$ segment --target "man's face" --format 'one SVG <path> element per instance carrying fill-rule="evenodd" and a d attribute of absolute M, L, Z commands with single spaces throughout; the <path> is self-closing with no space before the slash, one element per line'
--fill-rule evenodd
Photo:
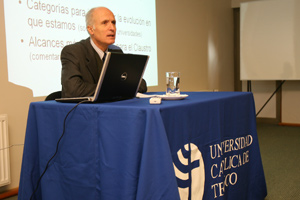
<path fill-rule="evenodd" d="M 108 47 L 110 45 L 114 43 L 115 42 L 116 32 L 116 21 L 113 13 L 109 10 L 105 8 L 100 8 L 96 10 L 95 9 L 93 16 L 93 22 L 94 22 L 92 26 L 88 26 L 88 30 L 92 39 L 94 42 L 101 50 L 105 51 Z"/>

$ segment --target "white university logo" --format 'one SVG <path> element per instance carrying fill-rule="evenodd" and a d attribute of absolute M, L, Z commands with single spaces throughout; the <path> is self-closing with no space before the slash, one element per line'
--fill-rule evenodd
<path fill-rule="evenodd" d="M 190 158 L 184 158 L 181 148 L 177 153 L 178 158 L 180 162 L 181 163 L 177 164 L 173 163 L 175 174 L 179 182 L 189 182 L 188 187 L 180 187 L 180 183 L 178 189 L 179 190 L 180 198 L 182 200 L 188 200 L 190 195 L 190 200 L 202 200 L 203 198 L 204 191 L 205 177 L 205 170 L 203 158 L 201 153 L 196 145 L 192 143 L 184 145 L 185 150 L 190 153 Z M 196 167 L 192 168 L 190 172 L 185 173 L 179 170 L 180 166 L 179 165 L 189 166 L 188 165 L 193 163 L 193 167 L 196 161 Z"/>

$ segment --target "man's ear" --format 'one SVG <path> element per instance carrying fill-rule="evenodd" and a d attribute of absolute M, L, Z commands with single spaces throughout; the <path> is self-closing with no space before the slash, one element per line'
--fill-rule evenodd
<path fill-rule="evenodd" d="M 92 35 L 94 34 L 94 28 L 91 26 L 87 26 L 87 30 L 91 36 Z"/>

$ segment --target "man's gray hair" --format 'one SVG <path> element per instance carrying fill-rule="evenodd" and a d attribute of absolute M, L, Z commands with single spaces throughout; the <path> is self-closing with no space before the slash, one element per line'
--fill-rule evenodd
<path fill-rule="evenodd" d="M 93 19 L 93 15 L 96 8 L 97 10 L 97 7 L 90 9 L 87 13 L 85 17 L 86 23 L 86 28 L 88 26 L 92 26 L 94 24 Z"/>

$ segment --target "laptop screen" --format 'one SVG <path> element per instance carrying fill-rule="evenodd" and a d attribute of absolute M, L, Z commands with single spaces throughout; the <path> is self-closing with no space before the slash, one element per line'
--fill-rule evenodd
<path fill-rule="evenodd" d="M 142 79 L 149 57 L 145 55 L 127 54 L 115 53 L 108 52 L 106 58 L 99 80 L 95 93 L 97 102 L 104 101 L 112 101 L 133 98 L 135 97 Z"/>

